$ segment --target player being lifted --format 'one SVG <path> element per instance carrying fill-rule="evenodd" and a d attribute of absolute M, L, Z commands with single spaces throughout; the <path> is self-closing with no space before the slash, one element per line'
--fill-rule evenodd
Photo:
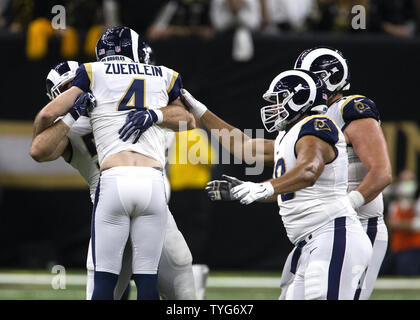
<path fill-rule="evenodd" d="M 328 47 L 316 47 L 302 52 L 297 59 L 294 67 L 311 71 L 317 74 L 326 82 L 328 98 L 328 110 L 326 114 L 335 121 L 338 126 L 343 132 L 346 139 L 349 163 L 348 177 L 349 181 L 349 197 L 353 207 L 357 212 L 360 220 L 373 246 L 372 258 L 369 264 L 363 285 L 356 293 L 355 299 L 368 300 L 372 292 L 383 260 L 387 249 L 388 239 L 388 234 L 383 216 L 384 206 L 382 192 L 386 186 L 392 182 L 392 170 L 386 142 L 380 124 L 380 117 L 379 112 L 374 102 L 365 96 L 361 95 L 344 96 L 343 92 L 350 88 L 350 71 L 346 60 L 338 50 Z"/>
<path fill-rule="evenodd" d="M 78 68 L 71 88 L 61 94 L 43 109 L 40 125 L 51 122 L 59 116 L 66 114 L 57 124 L 71 128 L 81 113 L 78 109 L 72 108 L 77 98 L 85 92 L 91 91 L 96 99 L 96 106 L 91 110 L 90 119 L 96 144 L 101 172 L 96 193 L 92 221 L 92 254 L 94 265 L 94 285 L 92 299 L 113 299 L 113 294 L 121 268 L 123 251 L 129 237 L 133 253 L 132 264 L 133 278 L 137 287 L 137 299 L 158 299 L 157 284 L 157 268 L 162 249 L 167 221 L 167 211 L 162 170 L 165 163 L 165 127 L 178 130 L 180 121 L 188 122 L 188 128 L 195 128 L 194 119 L 186 110 L 179 98 L 181 79 L 176 72 L 163 66 L 152 66 L 140 63 L 146 54 L 143 43 L 137 33 L 127 27 L 115 27 L 107 30 L 99 39 L 96 50 L 98 62 L 84 64 Z M 119 131 L 124 124 L 127 114 L 132 110 L 147 110 L 147 116 L 142 119 L 131 118 L 147 124 L 148 130 L 133 144 L 133 139 L 126 141 L 119 139 Z"/>
<path fill-rule="evenodd" d="M 88 117 L 80 116 L 71 128 L 63 126 L 63 130 L 54 135 L 56 124 L 51 124 L 51 127 L 43 128 L 39 127 L 39 119 L 42 115 L 42 109 L 33 124 L 37 131 L 32 144 L 30 154 L 37 161 L 52 161 L 61 156 L 80 173 L 89 186 L 92 203 L 93 203 L 100 172 L 98 167 L 96 147 L 94 143 L 92 129 Z M 168 209 L 168 221 L 162 254 L 159 262 L 158 281 L 159 294 L 162 298 L 172 300 L 189 300 L 197 298 L 203 299 L 205 291 L 205 280 L 196 284 L 197 289 L 194 295 L 194 284 L 192 274 L 198 278 L 206 278 L 206 275 L 200 274 L 200 269 L 191 265 L 191 253 L 171 214 Z M 52 100 L 71 86 L 79 63 L 74 61 L 68 61 L 59 64 L 49 72 L 46 80 L 47 90 L 47 96 Z M 114 298 L 119 299 L 122 295 L 130 280 L 131 274 L 131 248 L 129 242 L 124 252 L 122 268 L 115 291 Z M 87 277 L 86 298 L 90 299 L 92 294 L 94 269 L 90 241 L 87 260 Z M 143 63 L 155 64 L 151 48 L 147 46 L 149 56 L 145 55 Z M 170 193 L 169 181 L 165 179 L 167 200 Z M 64 150 L 60 155 L 61 149 L 57 152 L 53 152 L 61 143 Z"/>
<path fill-rule="evenodd" d="M 303 70 L 288 70 L 275 77 L 263 97 L 272 104 L 261 109 L 261 115 L 264 126 L 270 132 L 279 131 L 276 140 L 256 140 L 242 134 L 242 152 L 247 147 L 251 147 L 261 161 L 274 163 L 273 179 L 262 183 L 244 182 L 232 177 L 225 176 L 226 180 L 209 182 L 207 190 L 212 199 L 237 199 L 243 204 L 249 204 L 255 201 L 278 201 L 281 216 L 289 239 L 295 246 L 296 257 L 292 266 L 295 275 L 288 299 L 353 299 L 360 278 L 370 259 L 372 248 L 369 240 L 360 223 L 347 195 L 347 175 L 348 163 L 344 135 L 331 119 L 323 115 L 327 109 L 326 85 L 316 74 Z M 219 118 L 183 89 L 182 95 L 192 112 L 208 130 L 217 129 L 238 130 Z M 219 141 L 226 144 L 225 147 L 234 152 L 230 145 L 231 141 L 220 136 Z M 263 152 L 256 147 L 258 143 L 264 143 Z"/>

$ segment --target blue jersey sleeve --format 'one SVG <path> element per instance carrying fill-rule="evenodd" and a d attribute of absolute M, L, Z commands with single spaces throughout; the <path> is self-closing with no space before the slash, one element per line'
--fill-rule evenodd
<path fill-rule="evenodd" d="M 169 103 L 173 101 L 179 97 L 180 95 L 180 91 L 182 87 L 182 80 L 181 75 L 174 71 L 174 74 L 172 80 L 168 89 Z"/>
<path fill-rule="evenodd" d="M 349 125 L 351 121 L 359 119 L 368 118 L 372 118 L 378 121 L 380 120 L 379 113 L 376 106 L 374 102 L 368 98 L 363 96 L 358 96 L 345 103 L 342 108 L 343 119 L 345 123 L 342 129 L 343 130 Z"/>
<path fill-rule="evenodd" d="M 302 125 L 301 129 L 298 136 L 297 141 L 302 137 L 306 135 L 312 135 L 317 137 L 325 141 L 330 144 L 334 147 L 337 142 L 339 138 L 339 130 L 333 121 L 327 117 L 321 116 L 323 117 L 316 117 L 312 118 L 308 121 Z"/>
<path fill-rule="evenodd" d="M 87 63 L 88 67 L 86 68 L 85 64 L 83 64 L 79 66 L 79 67 L 76 71 L 76 75 L 72 83 L 73 86 L 77 86 L 78 87 L 85 92 L 87 92 L 90 90 L 91 80 L 91 65 Z"/>

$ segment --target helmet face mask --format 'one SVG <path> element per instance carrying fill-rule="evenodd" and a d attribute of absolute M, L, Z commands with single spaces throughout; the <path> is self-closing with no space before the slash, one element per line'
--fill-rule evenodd
<path fill-rule="evenodd" d="M 261 108 L 261 117 L 264 127 L 268 132 L 281 131 L 286 129 L 287 125 L 296 120 L 305 113 L 309 111 L 316 113 L 325 113 L 327 110 L 326 102 L 327 98 L 325 84 L 319 76 L 305 70 L 290 70 L 281 73 L 272 81 L 268 90 L 263 96 L 264 99 L 272 104 Z"/>
<path fill-rule="evenodd" d="M 276 104 L 265 106 L 261 108 L 261 116 L 263 124 L 265 128 L 268 132 L 280 131 L 284 130 L 287 124 L 285 120 L 289 117 L 289 113 L 285 107 L 286 104 L 292 99 L 294 94 L 287 90 L 283 90 L 273 93 L 267 93 L 262 96 L 267 101 L 275 103 Z"/>
<path fill-rule="evenodd" d="M 68 84 L 70 84 L 74 78 L 75 77 L 75 73 L 70 73 L 68 74 L 63 76 L 62 80 L 56 84 L 52 86 L 49 90 L 47 88 L 47 96 L 52 100 L 68 89 Z"/>

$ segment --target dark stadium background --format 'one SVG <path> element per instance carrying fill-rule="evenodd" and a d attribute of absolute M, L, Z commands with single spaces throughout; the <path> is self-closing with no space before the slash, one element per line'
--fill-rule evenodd
<path fill-rule="evenodd" d="M 184 86 L 225 120 L 239 128 L 263 128 L 258 110 L 264 103 L 262 96 L 272 78 L 285 69 L 292 68 L 294 60 L 302 50 L 319 45 L 329 45 L 341 50 L 350 62 L 351 74 L 351 92 L 369 96 L 378 106 L 386 134 L 393 134 L 390 149 L 395 175 L 408 165 L 418 175 L 418 159 L 420 131 L 406 129 L 411 125 L 419 130 L 418 103 L 420 64 L 420 41 L 419 37 L 401 38 L 361 31 L 345 34 L 322 32 L 311 33 L 270 35 L 253 34 L 255 54 L 249 62 L 237 62 L 232 59 L 232 44 L 233 32 L 225 32 L 209 40 L 194 36 L 174 37 L 164 40 L 149 42 L 154 50 L 158 63 L 176 70 L 182 75 Z M 27 187 L 15 187 L 5 184 L 0 186 L 0 268 L 45 268 L 52 264 L 61 264 L 70 268 L 84 268 L 90 231 L 90 217 L 91 205 L 87 189 L 79 190 L 32 189 Z M 276 205 L 258 203 L 245 207 L 235 203 L 212 203 L 208 201 L 210 215 L 207 231 L 209 237 L 204 255 L 200 262 L 208 264 L 211 269 L 281 270 L 286 257 L 292 247 L 286 236 Z M 0 30 L 0 89 L 0 120 L 33 121 L 36 114 L 48 101 L 45 92 L 45 77 L 51 67 L 62 60 L 59 54 L 58 41 L 52 38 L 47 56 L 33 62 L 25 56 L 26 34 L 10 34 Z M 142 33 L 152 21 L 158 6 L 158 1 L 139 1 L 138 15 L 126 24 Z M 222 173 L 256 181 L 271 177 L 272 168 L 265 168 L 262 177 L 245 177 L 244 167 L 239 165 L 219 165 L 213 168 L 213 178 L 219 178 Z M 177 204 L 172 202 L 173 215 L 177 219 Z M 86 62 L 91 58 L 80 55 L 77 61 Z M 191 242 L 190 235 L 183 232 L 187 242 Z"/>

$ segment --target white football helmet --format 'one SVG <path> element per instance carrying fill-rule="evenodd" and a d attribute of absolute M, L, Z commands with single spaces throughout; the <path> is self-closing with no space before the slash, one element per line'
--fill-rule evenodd
<path fill-rule="evenodd" d="M 350 73 L 347 60 L 344 57 L 341 52 L 333 48 L 327 47 L 316 47 L 310 49 L 304 50 L 297 59 L 294 66 L 295 69 L 304 69 L 318 74 L 326 84 L 329 98 L 340 91 L 348 90 L 350 87 Z"/>
<path fill-rule="evenodd" d="M 327 99 L 326 86 L 320 77 L 310 71 L 296 69 L 282 72 L 272 80 L 269 88 L 263 96 L 266 101 L 273 103 L 272 105 L 261 107 L 261 117 L 265 128 L 268 132 L 281 131 L 286 129 L 287 124 L 291 123 L 307 112 L 324 114 L 327 110 Z"/>
<path fill-rule="evenodd" d="M 76 72 L 79 66 L 79 63 L 75 61 L 65 61 L 52 68 L 48 74 L 46 80 L 46 85 L 47 95 L 51 100 L 55 99 L 58 95 L 62 93 L 62 88 L 71 81 L 75 78 Z"/>

